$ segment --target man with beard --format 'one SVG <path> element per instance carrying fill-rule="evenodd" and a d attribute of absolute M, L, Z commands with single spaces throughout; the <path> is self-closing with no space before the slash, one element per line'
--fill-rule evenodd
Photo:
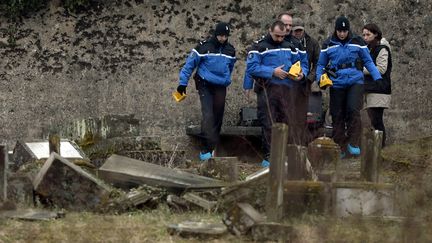
<path fill-rule="evenodd" d="M 252 78 L 245 78 L 243 86 L 246 91 L 252 89 L 254 84 L 253 79 L 255 79 L 255 85 L 263 85 L 264 91 L 265 106 L 260 110 L 265 114 L 265 119 L 259 119 L 266 122 L 262 124 L 265 141 L 267 141 L 268 150 L 264 152 L 264 157 L 262 163 L 263 168 L 269 166 L 269 158 L 272 124 L 276 122 L 286 123 L 289 127 L 289 135 L 288 142 L 298 144 L 297 139 L 292 131 L 295 114 L 293 107 L 295 97 L 292 88 L 295 82 L 299 82 L 308 72 L 307 60 L 302 59 L 302 55 L 307 56 L 297 49 L 290 43 L 285 40 L 286 32 L 286 26 L 282 21 L 278 20 L 273 22 L 267 35 L 261 40 L 254 44 L 248 54 L 245 77 L 254 77 Z M 292 65 L 298 61 L 301 61 L 302 72 L 298 77 L 290 78 L 288 73 Z"/>
<path fill-rule="evenodd" d="M 213 156 L 213 152 L 218 142 L 223 119 L 226 93 L 226 89 L 231 83 L 231 75 L 236 61 L 235 54 L 235 49 L 228 41 L 228 37 L 230 33 L 230 28 L 227 23 L 221 22 L 216 25 L 214 34 L 210 39 L 201 42 L 193 49 L 179 75 L 179 84 L 177 91 L 181 94 L 185 94 L 189 79 L 195 69 L 197 69 L 194 76 L 196 87 L 200 97 L 202 117 L 201 126 L 201 131 L 202 145 L 199 157 L 202 161 L 208 160 Z"/>

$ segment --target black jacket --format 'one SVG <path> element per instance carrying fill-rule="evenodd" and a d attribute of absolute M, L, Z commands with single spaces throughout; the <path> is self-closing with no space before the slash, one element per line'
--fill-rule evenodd
<path fill-rule="evenodd" d="M 375 82 L 371 76 L 372 75 L 365 75 L 365 93 L 370 93 L 391 94 L 391 80 L 392 62 L 391 53 L 389 47 L 385 45 L 377 45 L 377 46 L 371 49 L 370 52 L 372 59 L 376 66 L 376 60 L 378 55 L 380 51 L 384 48 L 388 51 L 388 63 L 387 68 L 385 73 L 381 75 L 384 81 L 380 82 Z"/>

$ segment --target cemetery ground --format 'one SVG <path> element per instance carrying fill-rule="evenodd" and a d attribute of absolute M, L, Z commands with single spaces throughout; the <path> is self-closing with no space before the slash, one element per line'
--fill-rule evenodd
<path fill-rule="evenodd" d="M 279 223 L 289 227 L 283 228 L 289 237 L 289 242 L 432 242 L 432 202 L 432 137 L 427 137 L 389 146 L 382 151 L 381 178 L 384 182 L 394 184 L 396 189 L 395 200 L 396 211 L 394 216 L 375 216 L 353 215 L 346 217 L 338 217 L 332 213 L 314 209 L 297 211 L 283 218 Z M 228 208 L 214 208 L 210 210 L 200 207 L 174 208 L 168 204 L 166 193 L 151 204 L 140 208 L 127 207 L 114 210 L 65 210 L 58 206 L 54 205 L 47 206 L 40 202 L 36 204 L 36 209 L 61 212 L 58 216 L 40 220 L 4 217 L 0 217 L 0 242 L 204 242 L 247 242 L 262 241 L 248 231 L 238 235 L 233 234 L 228 231 L 222 234 L 214 235 L 195 233 L 183 233 L 168 231 L 169 226 L 186 222 L 197 222 L 221 224 L 229 212 Z M 241 165 L 238 178 L 245 181 L 245 175 L 251 173 L 259 167 Z M 352 167 L 357 167 L 360 162 L 358 159 L 341 159 L 342 167 L 348 170 Z M 21 206 L 3 204 L 0 212 L 12 209 L 21 210 Z M 277 234 L 278 227 L 273 227 L 274 231 L 266 234 Z M 198 162 L 193 162 L 192 166 L 199 166 Z M 262 208 L 258 208 L 259 212 L 263 214 Z M 253 201 L 249 201 L 252 205 L 256 205 Z"/>

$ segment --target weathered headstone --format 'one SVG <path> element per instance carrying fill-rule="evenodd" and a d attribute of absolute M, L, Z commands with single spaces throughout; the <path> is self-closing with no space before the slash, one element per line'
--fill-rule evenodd
<path fill-rule="evenodd" d="M 320 137 L 312 141 L 308 146 L 308 157 L 315 172 L 317 173 L 320 180 L 336 182 L 337 180 L 339 170 L 338 166 L 340 158 L 340 148 L 331 138 L 325 137 Z"/>
<path fill-rule="evenodd" d="M 288 144 L 286 149 L 287 153 L 287 179 L 289 180 L 310 179 L 311 175 L 309 174 L 308 176 L 308 173 L 313 173 L 307 171 L 306 162 L 307 156 L 307 152 L 306 147 L 299 146 L 292 144 Z"/>
<path fill-rule="evenodd" d="M 8 200 L 19 206 L 26 207 L 34 205 L 34 200 L 33 185 L 32 180 L 30 175 L 25 173 L 11 173 L 8 177 L 8 181 L 7 190 Z"/>
<path fill-rule="evenodd" d="M 377 183 L 379 182 L 380 167 L 381 159 L 381 152 L 382 146 L 383 132 L 382 131 L 367 129 L 363 129 L 362 143 L 361 160 L 361 173 L 362 177 L 369 181 Z"/>
<path fill-rule="evenodd" d="M 390 184 L 379 184 L 367 182 L 355 182 L 357 183 L 349 182 L 339 182 L 333 184 L 335 192 L 333 203 L 334 212 L 337 217 L 344 217 L 353 215 L 372 216 L 395 216 L 394 195 L 394 186 Z"/>
<path fill-rule="evenodd" d="M 210 186 L 221 186 L 225 185 L 221 181 L 189 173 L 183 172 L 179 170 L 172 169 L 149 163 L 117 155 L 110 156 L 98 171 L 98 176 L 107 182 L 119 187 L 126 188 L 130 188 L 145 185 L 161 187 L 165 187 L 169 190 L 183 190 L 189 187 Z"/>
<path fill-rule="evenodd" d="M 79 211 L 86 210 L 96 210 L 104 200 L 107 200 L 111 189 L 96 178 L 82 169 L 55 153 L 52 153 L 39 172 L 33 182 L 35 192 L 44 200 L 45 199 L 57 207 L 62 208 Z"/>
<path fill-rule="evenodd" d="M 252 227 L 257 224 L 266 221 L 265 217 L 253 208 L 250 204 L 246 203 L 236 203 L 231 209 L 227 211 L 223 219 L 224 224 L 225 224 L 230 232 L 238 236 L 248 234 Z"/>
<path fill-rule="evenodd" d="M 266 214 L 269 220 L 276 222 L 280 220 L 283 214 L 283 184 L 286 179 L 286 151 L 288 135 L 288 125 L 281 123 L 277 123 L 272 126 L 272 130 L 270 164 L 269 179 L 267 192 L 266 199 Z"/>
<path fill-rule="evenodd" d="M 49 154 L 51 154 L 53 152 L 57 153 L 57 154 L 61 155 L 61 151 L 60 149 L 61 143 L 60 138 L 58 134 L 50 134 L 49 137 L 48 141 L 49 143 Z"/>
<path fill-rule="evenodd" d="M 5 201 L 7 198 L 7 180 L 8 162 L 8 156 L 7 145 L 3 144 L 0 144 L 0 202 Z"/>

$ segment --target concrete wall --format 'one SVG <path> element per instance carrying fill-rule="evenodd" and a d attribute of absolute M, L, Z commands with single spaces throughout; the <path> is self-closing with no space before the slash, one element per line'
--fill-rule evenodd
<path fill-rule="evenodd" d="M 432 61 L 432 29 L 431 2 L 424 0 L 380 0 L 376 1 L 356 0 L 252 1 L 189 1 L 185 0 L 115 1 L 111 0 L 86 12 L 70 15 L 53 2 L 47 9 L 34 14 L 15 26 L 4 19 L 0 20 L 0 37 L 6 37 L 9 30 L 16 28 L 14 36 L 16 47 L 0 44 L 0 135 L 3 140 L 12 141 L 29 138 L 40 138 L 46 129 L 66 123 L 72 120 L 114 114 L 134 114 L 141 122 L 141 134 L 155 136 L 184 136 L 184 125 L 200 121 L 200 108 L 197 94 L 192 81 L 188 88 L 188 98 L 178 105 L 172 101 L 171 93 L 177 85 L 178 72 L 190 51 L 200 40 L 208 35 L 208 31 L 218 20 L 229 21 L 233 27 L 231 41 L 238 50 L 238 59 L 233 76 L 233 82 L 228 91 L 225 124 L 236 124 L 240 106 L 254 106 L 255 100 L 246 101 L 241 90 L 246 53 L 244 48 L 266 31 L 266 26 L 281 10 L 294 9 L 306 22 L 308 32 L 322 42 L 332 31 L 335 17 L 342 14 L 348 15 L 353 30 L 359 34 L 364 23 L 373 21 L 381 26 L 385 36 L 393 46 L 393 106 L 385 115 L 389 138 L 393 141 L 400 138 L 421 136 L 432 132 L 431 71 L 429 66 Z"/>

